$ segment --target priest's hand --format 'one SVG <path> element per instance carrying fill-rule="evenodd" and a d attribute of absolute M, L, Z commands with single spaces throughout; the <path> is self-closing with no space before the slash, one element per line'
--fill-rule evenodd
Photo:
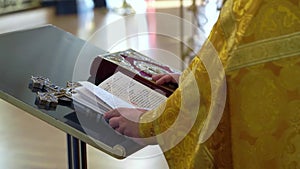
<path fill-rule="evenodd" d="M 161 85 L 167 83 L 174 83 L 178 84 L 179 79 L 180 75 L 181 74 L 177 74 L 173 73 L 174 74 L 162 74 L 154 75 L 152 76 L 152 80 L 153 80 L 157 83 L 155 84 Z"/>
<path fill-rule="evenodd" d="M 141 115 L 147 111 L 147 110 L 142 109 L 126 108 L 118 108 L 105 113 L 104 116 L 104 118 L 108 121 L 109 125 L 121 134 L 124 135 L 135 138 L 139 138 L 141 137 L 139 133 L 139 120 Z"/>

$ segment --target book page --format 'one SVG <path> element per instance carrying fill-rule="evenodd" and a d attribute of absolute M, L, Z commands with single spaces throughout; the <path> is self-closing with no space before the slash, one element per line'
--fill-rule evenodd
<path fill-rule="evenodd" d="M 91 83 L 86 81 L 80 81 L 82 82 L 78 82 L 83 85 L 75 90 L 77 92 L 73 97 L 74 100 L 95 110 L 98 107 L 109 109 L 113 109 L 121 107 L 134 108 L 134 106 L 130 104 L 116 96 Z"/>
<path fill-rule="evenodd" d="M 75 106 L 79 104 L 78 103 L 81 105 L 83 105 L 93 110 L 102 114 L 112 109 L 111 107 L 102 100 L 98 98 L 95 94 L 90 91 L 83 85 L 83 86 L 76 88 L 76 93 L 72 95 L 72 99 L 76 102 L 74 104 Z"/>
<path fill-rule="evenodd" d="M 138 108 L 149 109 L 154 109 L 167 99 L 166 97 L 135 80 L 120 72 L 118 72 L 113 75 L 101 83 L 99 86 L 101 88 L 115 96 L 116 96 L 125 101 Z"/>

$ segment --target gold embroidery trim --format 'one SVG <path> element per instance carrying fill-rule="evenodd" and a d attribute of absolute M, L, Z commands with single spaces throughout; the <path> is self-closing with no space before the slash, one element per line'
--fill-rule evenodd
<path fill-rule="evenodd" d="M 237 48 L 232 54 L 227 66 L 226 71 L 231 71 L 245 67 L 263 63 L 293 56 L 300 55 L 300 32 L 294 33 L 277 37 L 263 40 L 239 46 Z"/>
<path fill-rule="evenodd" d="M 233 14 L 231 9 L 233 5 L 233 1 L 228 1 L 228 3 L 225 3 L 223 8 L 225 9 L 221 11 L 220 15 L 220 19 L 221 27 L 224 33 L 226 39 L 228 39 L 230 36 L 230 32 L 233 32 L 235 28 L 236 27 L 234 14 Z M 224 7 L 227 6 L 229 7 Z"/>
<path fill-rule="evenodd" d="M 206 146 L 204 146 L 204 152 L 206 155 L 207 159 L 210 165 L 211 163 L 212 166 L 210 167 L 215 168 L 216 168 L 216 162 L 213 156 Z"/>

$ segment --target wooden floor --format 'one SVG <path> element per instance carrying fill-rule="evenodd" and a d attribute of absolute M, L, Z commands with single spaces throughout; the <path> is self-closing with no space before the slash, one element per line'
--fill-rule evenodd
<path fill-rule="evenodd" d="M 62 169 L 67 168 L 66 139 L 66 134 L 55 128 L 36 118 L 8 103 L 0 99 L 0 168 L 7 169 Z M 121 18 L 121 16 L 103 9 L 97 9 L 90 13 L 81 15 L 70 15 L 56 16 L 54 8 L 40 8 L 32 10 L 0 16 L 0 34 L 16 30 L 47 24 L 52 24 L 83 39 L 87 40 L 94 32 L 108 23 Z M 167 164 L 158 146 L 147 147 L 139 152 L 124 160 L 117 160 L 97 150 L 92 147 L 88 146 L 88 169 L 102 168 L 117 169 L 150 169 L 157 168 L 168 169 Z M 161 1 L 157 4 L 150 4 L 152 9 L 155 9 L 156 12 L 164 12 L 179 16 L 179 5 L 178 1 Z M 208 33 L 216 19 L 217 15 L 216 7 L 214 6 L 209 10 L 211 13 L 209 21 L 206 25 L 206 30 Z M 192 3 L 189 1 L 185 1 L 185 8 L 184 19 L 193 20 L 193 15 L 185 9 Z M 176 63 L 172 63 L 171 59 L 158 56 L 156 59 L 164 60 L 178 69 L 182 68 Z M 171 45 L 166 42 L 164 44 L 168 48 L 174 49 L 175 54 L 178 47 L 175 45 Z"/>

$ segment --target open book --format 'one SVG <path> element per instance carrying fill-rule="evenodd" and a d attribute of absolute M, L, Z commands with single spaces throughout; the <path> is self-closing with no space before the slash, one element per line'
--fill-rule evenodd
<path fill-rule="evenodd" d="M 113 109 L 121 107 L 134 108 L 153 109 L 166 100 L 166 96 L 144 85 L 130 77 L 120 72 L 117 72 L 98 85 L 96 85 L 87 81 L 80 81 L 81 86 L 75 89 L 76 93 L 73 96 L 73 103 L 76 111 L 76 115 L 79 121 L 81 127 L 86 134 L 93 138 L 101 150 L 117 158 L 124 158 L 142 149 L 144 146 L 137 143 L 125 136 L 121 135 L 116 132 L 106 123 L 101 114 Z M 87 108 L 91 110 L 86 110 Z"/>
<path fill-rule="evenodd" d="M 108 111 L 113 109 L 122 107 L 131 108 L 153 109 L 166 100 L 165 96 L 153 90 L 130 77 L 120 72 L 117 72 L 108 78 L 97 86 L 92 83 L 85 81 L 78 82 L 83 86 L 76 88 L 76 94 L 73 95 L 73 99 L 74 101 L 102 114 Z"/>

